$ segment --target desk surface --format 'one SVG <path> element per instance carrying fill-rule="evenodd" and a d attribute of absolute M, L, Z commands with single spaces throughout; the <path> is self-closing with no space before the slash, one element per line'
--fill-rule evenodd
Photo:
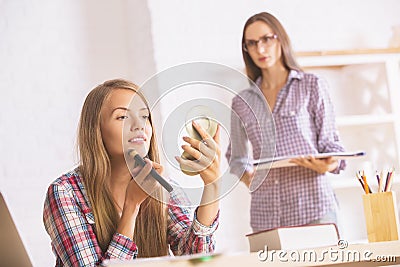
<path fill-rule="evenodd" d="M 365 244 L 350 244 L 347 248 L 341 249 L 337 246 L 311 249 L 270 251 L 266 253 L 216 254 L 208 257 L 200 257 L 199 255 L 170 258 L 159 258 L 139 260 L 132 262 L 111 262 L 106 266 L 115 267 L 144 266 L 171 266 L 175 267 L 190 266 L 202 267 L 207 266 L 217 267 L 222 266 L 236 266 L 245 267 L 266 265 L 273 266 L 379 266 L 400 264 L 400 241 L 392 241 L 388 242 L 380 242 Z"/>

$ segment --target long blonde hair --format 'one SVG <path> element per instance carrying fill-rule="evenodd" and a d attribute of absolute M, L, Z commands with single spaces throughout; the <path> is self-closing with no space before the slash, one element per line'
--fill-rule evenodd
<path fill-rule="evenodd" d="M 284 28 L 277 18 L 271 14 L 266 12 L 261 12 L 250 17 L 246 22 L 243 30 L 242 41 L 242 53 L 246 68 L 246 72 L 248 77 L 254 82 L 261 74 L 261 70 L 253 61 L 248 52 L 244 49 L 245 37 L 245 33 L 248 26 L 257 21 L 261 21 L 267 24 L 274 32 L 278 36 L 278 40 L 280 41 L 282 52 L 282 58 L 283 64 L 286 69 L 290 70 L 294 69 L 300 71 L 302 70 L 295 58 L 292 48 L 291 44 L 290 39 Z"/>
<path fill-rule="evenodd" d="M 107 81 L 93 89 L 88 95 L 83 106 L 78 131 L 78 145 L 80 160 L 79 170 L 82 175 L 82 179 L 85 186 L 95 219 L 97 240 L 104 253 L 105 252 L 117 227 L 119 216 L 109 189 L 107 185 L 107 181 L 111 174 L 111 166 L 110 159 L 103 142 L 100 127 L 101 116 L 100 115 L 103 104 L 114 89 L 125 89 L 134 91 L 141 97 L 148 106 L 137 85 L 129 81 L 118 79 Z M 138 257 L 151 257 L 167 255 L 168 251 L 167 240 L 167 218 L 166 206 L 162 202 L 157 200 L 164 196 L 161 188 L 155 194 L 155 198 L 149 197 L 142 203 L 136 221 L 134 235 L 134 240 L 139 249 Z M 151 160 L 159 163 L 159 159 L 154 128 L 147 157 Z M 150 114 L 150 123 L 153 128 Z"/>

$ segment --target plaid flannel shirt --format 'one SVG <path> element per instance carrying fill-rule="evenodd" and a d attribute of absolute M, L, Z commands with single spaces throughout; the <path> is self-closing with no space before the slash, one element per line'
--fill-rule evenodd
<path fill-rule="evenodd" d="M 43 218 L 45 227 L 51 239 L 51 245 L 56 258 L 56 266 L 95 266 L 100 264 L 106 259 L 130 260 L 137 258 L 138 248 L 132 239 L 116 232 L 113 236 L 107 250 L 103 252 L 98 243 L 95 232 L 95 222 L 91 207 L 83 184 L 77 168 L 55 180 L 49 187 L 44 205 Z M 215 245 L 213 234 L 218 226 L 219 212 L 211 226 L 204 226 L 197 220 L 195 211 L 193 220 L 190 219 L 191 212 L 180 204 L 188 202 L 178 190 L 174 190 L 170 195 L 170 200 L 168 206 L 167 240 L 173 253 L 179 255 L 214 251 Z"/>
<path fill-rule="evenodd" d="M 319 153 L 345 151 L 339 140 L 339 136 L 336 130 L 334 109 L 328 93 L 328 86 L 324 80 L 313 74 L 291 70 L 286 85 L 279 91 L 276 102 L 272 112 L 275 128 L 268 119 L 263 119 L 269 111 L 265 109 L 265 98 L 260 89 L 261 77 L 256 80 L 257 86 L 253 86 L 241 92 L 232 99 L 231 141 L 226 154 L 232 173 L 240 177 L 246 169 L 252 169 L 252 159 L 258 159 L 272 155 L 260 155 L 271 152 L 271 136 L 275 136 L 275 156 L 300 155 L 307 155 Z M 333 190 L 325 175 L 303 167 L 297 166 L 266 170 L 258 170 L 255 175 L 256 181 L 263 181 L 256 191 L 251 192 L 251 225 L 254 231 L 269 229 L 282 226 L 302 225 L 318 219 L 335 209 L 336 201 Z M 333 173 L 337 173 L 346 167 L 345 161 L 340 161 L 339 167 Z M 253 147 L 252 156 L 248 153 L 249 141 Z M 258 127 L 257 118 L 260 119 L 261 135 Z"/>

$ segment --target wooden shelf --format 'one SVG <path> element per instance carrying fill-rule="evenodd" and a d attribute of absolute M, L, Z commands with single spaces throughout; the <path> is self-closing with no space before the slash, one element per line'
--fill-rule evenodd
<path fill-rule="evenodd" d="M 393 48 L 391 49 L 376 49 L 354 50 L 323 51 L 296 52 L 296 54 L 298 61 L 301 66 L 307 68 L 314 67 L 320 67 L 341 66 L 358 64 L 379 63 L 385 63 L 390 61 L 399 62 L 400 58 L 400 48 Z"/>
<path fill-rule="evenodd" d="M 300 51 L 295 53 L 297 57 L 312 56 L 321 56 L 342 55 L 362 55 L 369 54 L 367 55 L 378 54 L 383 54 L 400 53 L 400 47 L 398 48 L 392 48 L 370 49 L 359 49 L 345 50 L 323 51 Z"/>

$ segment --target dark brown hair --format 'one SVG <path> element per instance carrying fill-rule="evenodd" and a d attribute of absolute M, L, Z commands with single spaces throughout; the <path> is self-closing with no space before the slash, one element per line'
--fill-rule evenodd
<path fill-rule="evenodd" d="M 296 61 L 289 37 L 284 28 L 277 18 L 270 14 L 266 12 L 262 12 L 254 15 L 247 20 L 244 27 L 243 31 L 242 40 L 242 50 L 243 58 L 245 63 L 247 76 L 254 82 L 261 74 L 261 70 L 253 61 L 248 53 L 244 50 L 245 34 L 247 27 L 251 24 L 257 21 L 261 21 L 267 24 L 273 31 L 278 37 L 278 39 L 281 45 L 282 53 L 282 57 L 283 65 L 289 70 L 293 69 L 301 71 L 301 68 Z"/>

